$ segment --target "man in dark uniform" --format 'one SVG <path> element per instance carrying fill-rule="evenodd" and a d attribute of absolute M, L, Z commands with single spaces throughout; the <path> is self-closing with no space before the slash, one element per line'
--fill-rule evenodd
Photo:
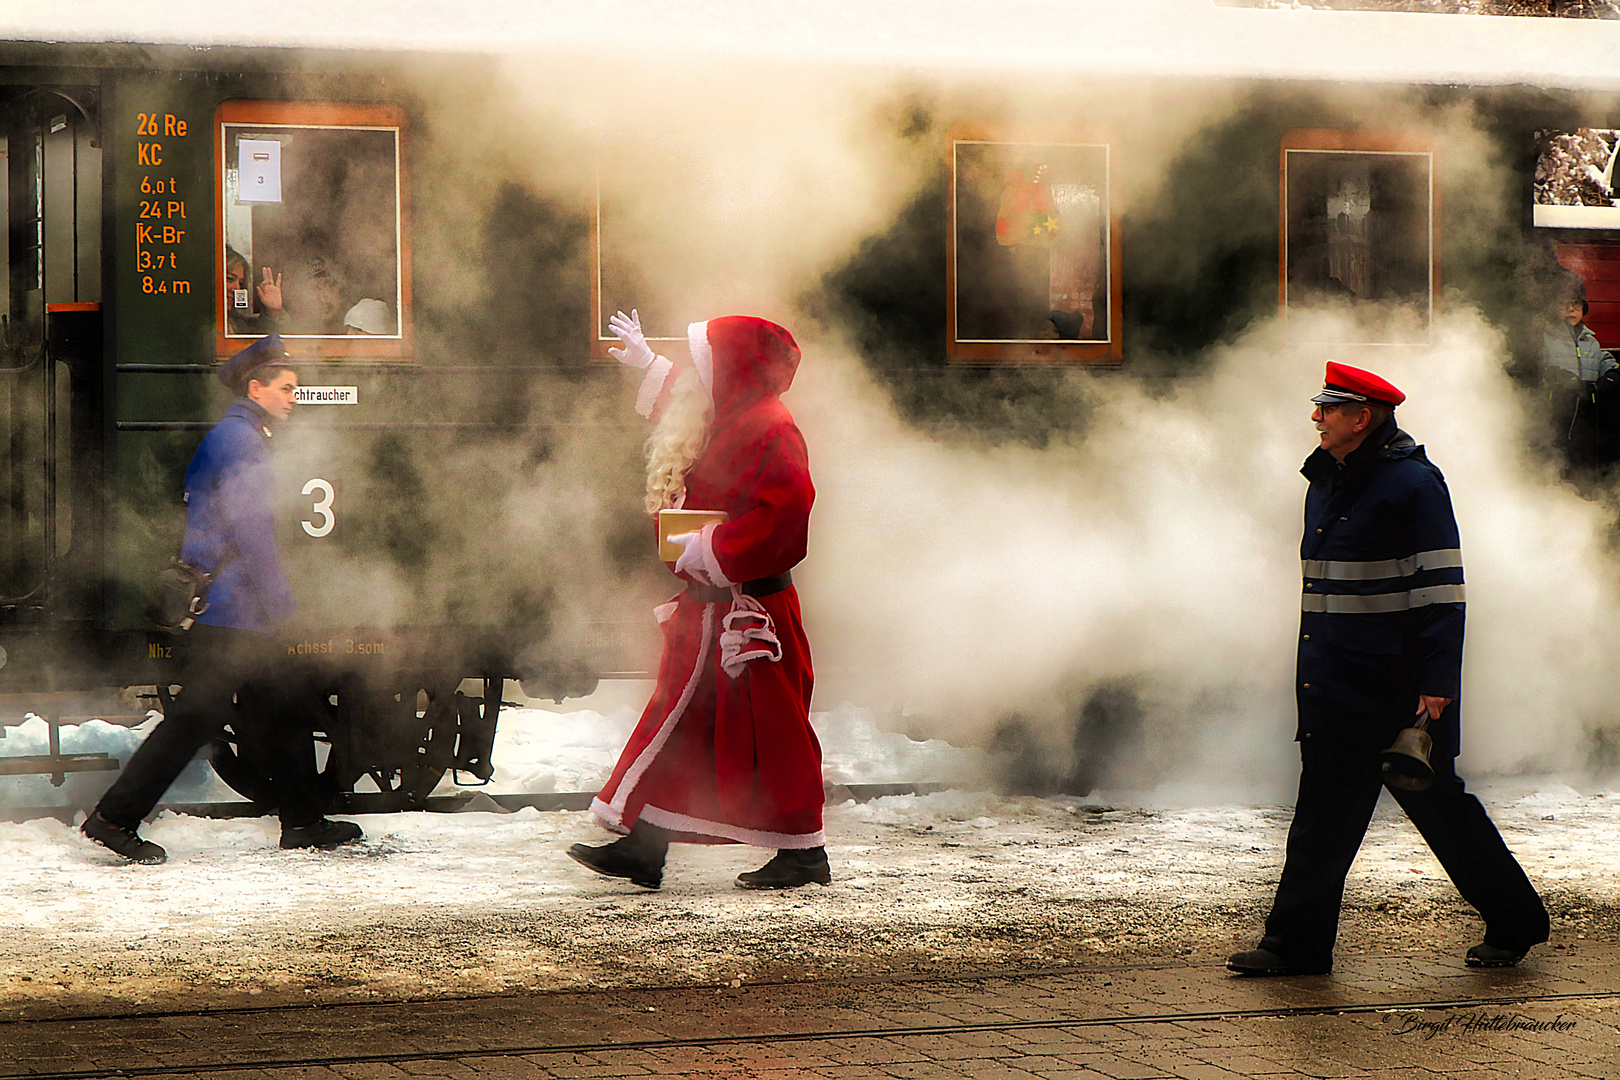
<path fill-rule="evenodd" d="M 185 474 L 187 526 L 181 559 L 214 575 L 205 610 L 186 634 L 182 690 L 81 827 L 87 837 L 137 863 L 162 863 L 167 857 L 163 847 L 138 836 L 137 827 L 196 753 L 230 725 L 246 756 L 265 769 L 280 812 L 282 848 L 330 848 L 362 838 L 362 830 L 352 822 L 328 820 L 321 815 L 311 728 L 313 713 L 297 680 L 278 668 L 279 644 L 271 632 L 293 614 L 295 603 L 278 555 L 272 511 L 273 472 L 269 454 L 272 425 L 290 417 L 298 381 L 280 336 L 271 334 L 231 357 L 217 374 L 237 399 L 199 446 Z"/>
<path fill-rule="evenodd" d="M 1309 481 L 1304 513 L 1302 614 L 1296 680 L 1302 776 L 1281 879 L 1260 947 L 1231 956 L 1227 968 L 1243 975 L 1321 974 L 1330 971 L 1344 884 L 1380 794 L 1380 755 L 1417 716 L 1427 716 L 1435 781 L 1426 791 L 1391 790 L 1460 891 L 1486 920 L 1485 939 L 1465 955 L 1470 967 L 1510 967 L 1550 934 L 1546 908 L 1476 798 L 1467 793 L 1453 766 L 1460 744 L 1459 706 L 1464 626 L 1464 587 L 1458 531 L 1443 476 L 1393 417 L 1405 394 L 1372 372 L 1330 362 L 1313 417 L 1321 444 L 1301 469 Z"/>

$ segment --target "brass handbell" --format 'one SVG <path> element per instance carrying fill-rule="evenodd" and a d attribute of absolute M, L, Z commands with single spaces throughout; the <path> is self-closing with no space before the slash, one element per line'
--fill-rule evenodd
<path fill-rule="evenodd" d="M 1381 753 L 1381 770 L 1383 782 L 1392 789 L 1417 792 L 1426 790 L 1432 785 L 1435 775 L 1429 759 L 1433 744 L 1432 738 L 1425 729 L 1429 718 L 1423 715 L 1413 726 L 1402 729 L 1397 735 L 1392 745 Z"/>

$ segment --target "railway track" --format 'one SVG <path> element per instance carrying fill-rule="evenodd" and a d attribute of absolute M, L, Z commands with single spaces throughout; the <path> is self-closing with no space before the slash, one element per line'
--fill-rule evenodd
<path fill-rule="evenodd" d="M 483 808 L 510 812 L 530 807 L 542 811 L 587 811 L 596 792 L 573 792 L 530 794 L 488 794 L 481 791 L 463 791 L 449 796 L 431 796 L 412 809 L 432 813 L 454 813 Z M 941 783 L 888 783 L 880 784 L 829 784 L 826 788 L 828 803 L 835 804 L 851 798 L 860 803 L 887 796 L 930 793 L 945 790 L 949 785 Z M 158 808 L 189 816 L 222 819 L 263 816 L 268 812 L 256 803 L 241 800 L 224 802 L 160 804 Z M 332 812 L 340 814 L 368 814 L 401 812 L 397 794 L 376 792 L 347 793 L 343 807 Z M 0 807 L 0 821 L 19 821 L 52 818 L 68 823 L 87 808 L 78 806 L 40 806 L 32 807 Z"/>
<path fill-rule="evenodd" d="M 432 1050 L 407 1049 L 295 1054 L 222 1052 L 213 1060 L 202 1054 L 172 1063 L 51 1070 L 32 1069 L 0 1071 L 0 1080 L 97 1080 L 297 1069 L 330 1069 L 346 1066 L 407 1066 L 420 1062 L 458 1063 L 475 1060 L 624 1051 L 656 1052 L 694 1048 L 712 1051 L 728 1047 L 773 1047 L 862 1039 L 893 1039 L 1043 1031 L 1072 1032 L 1083 1039 L 1085 1030 L 1129 1025 L 1138 1035 L 1157 1026 L 1261 1020 L 1299 1020 L 1316 1017 L 1354 1017 L 1388 1013 L 1436 1012 L 1529 1006 L 1546 1009 L 1620 1000 L 1620 989 L 1595 989 L 1577 992 L 1525 992 L 1463 996 L 1413 996 L 1353 1002 L 1337 1001 L 1285 1005 L 1134 1012 L 1122 1009 L 1035 1019 L 998 1018 L 926 1024 L 783 1026 L 685 1036 L 613 1037 L 576 1041 L 488 1040 L 469 1046 L 465 1029 L 454 1031 L 461 1047 Z M 184 1021 L 210 1017 L 321 1014 L 330 1019 L 344 1011 L 415 1010 L 425 1006 L 457 1005 L 463 1013 L 475 1014 L 481 1005 L 512 1001 L 505 995 L 424 1002 L 362 1003 L 318 1006 L 292 1005 L 230 1010 L 201 1009 L 112 1017 L 0 1022 L 0 1033 L 26 1023 L 43 1039 L 52 1038 L 51 1028 L 127 1022 Z M 1041 970 L 976 978 L 872 980 L 850 983 L 808 984 L 818 991 L 860 990 L 864 983 L 897 990 L 905 984 L 1003 983 L 1071 974 L 1125 974 L 1129 968 Z M 727 987 L 688 988 L 669 991 L 635 991 L 636 999 L 661 1000 L 660 995 L 726 994 Z M 749 992 L 805 989 L 807 984 L 753 984 Z M 1173 970 L 1155 965 L 1137 965 L 1139 972 Z M 339 1030 L 352 1030 L 352 1020 L 329 1024 Z"/>

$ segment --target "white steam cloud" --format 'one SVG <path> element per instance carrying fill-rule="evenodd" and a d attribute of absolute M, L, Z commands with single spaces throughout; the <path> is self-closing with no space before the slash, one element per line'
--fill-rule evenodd
<path fill-rule="evenodd" d="M 1410 393 L 1399 418 L 1448 477 L 1461 526 L 1470 596 L 1464 703 L 1464 766 L 1478 771 L 1579 770 L 1620 686 L 1601 657 L 1618 587 L 1606 547 L 1610 512 L 1560 483 L 1551 466 L 1524 452 L 1536 436 L 1505 371 L 1502 338 L 1471 308 L 1441 315 L 1428 347 L 1363 349 L 1303 344 L 1346 337 L 1334 314 L 1260 321 L 1166 391 L 1126 374 L 1076 380 L 1092 411 L 1083 436 L 1045 446 L 966 447 L 937 441 L 903 422 L 836 330 L 819 340 L 794 305 L 819 276 L 884 227 L 940 166 L 940 131 L 908 143 L 879 103 L 903 100 L 893 86 L 860 74 L 736 72 L 674 86 L 657 78 L 566 94 L 570 69 L 532 66 L 512 73 L 527 100 L 602 149 L 604 197 L 635 203 L 640 191 L 691 216 L 641 216 L 648 290 L 693 319 L 741 310 L 785 321 L 807 347 L 798 382 L 786 399 L 808 436 L 818 493 L 809 559 L 798 572 L 819 674 L 818 708 L 848 698 L 885 709 L 897 727 L 982 742 L 1009 713 L 1026 715 L 1058 754 L 1067 752 L 1076 708 L 1095 687 L 1126 681 L 1139 692 L 1145 719 L 1114 772 L 1120 782 L 1161 783 L 1213 777 L 1225 786 L 1283 794 L 1291 782 L 1294 639 L 1298 622 L 1301 462 L 1315 445 L 1308 400 L 1329 358 L 1375 368 Z M 1124 201 L 1153 197 L 1154 175 L 1200 127 L 1229 117 L 1239 102 L 1220 91 L 1165 112 L 1156 123 L 1167 137 L 1127 166 L 1114 195 Z M 1402 122 L 1424 126 L 1447 143 L 1447 177 L 1472 191 L 1498 164 L 1465 110 L 1413 110 Z M 1022 94 L 999 105 L 1003 115 L 1032 113 Z M 1506 219 L 1485 200 L 1481 220 Z M 1155 142 L 1133 131 L 1137 151 Z"/>
<path fill-rule="evenodd" d="M 1603 659 L 1617 596 L 1605 507 L 1581 497 L 1522 451 L 1531 437 L 1503 367 L 1501 340 L 1473 312 L 1463 310 L 1439 320 L 1432 347 L 1352 355 L 1350 349 L 1299 345 L 1299 337 L 1334 337 L 1333 317 L 1265 323 L 1217 354 L 1203 376 L 1181 382 L 1171 398 L 1153 398 L 1129 378 L 1098 380 L 1096 418 L 1084 440 L 1047 450 L 966 451 L 937 444 L 901 425 L 866 392 L 852 364 L 816 355 L 790 399 L 811 443 L 820 490 L 803 590 L 825 688 L 849 678 L 862 690 L 939 719 L 959 738 L 1013 709 L 1060 719 L 1050 695 L 1125 677 L 1142 680 L 1148 710 L 1141 753 L 1125 776 L 1147 781 L 1216 777 L 1241 787 L 1238 773 L 1281 760 L 1293 729 L 1292 675 L 1300 577 L 1297 553 L 1305 482 L 1297 470 L 1315 444 L 1308 403 L 1330 357 L 1375 367 L 1411 395 L 1398 417 L 1446 474 L 1460 523 L 1470 598 L 1464 693 L 1464 765 L 1481 771 L 1580 769 L 1592 728 L 1611 720 L 1620 673 Z"/>

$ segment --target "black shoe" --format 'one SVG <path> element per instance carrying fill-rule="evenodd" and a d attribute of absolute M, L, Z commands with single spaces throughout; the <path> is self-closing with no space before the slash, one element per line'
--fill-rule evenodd
<path fill-rule="evenodd" d="M 167 852 L 158 844 L 142 839 L 135 829 L 117 825 L 109 821 L 98 811 L 93 811 L 81 826 L 81 831 L 85 836 L 131 861 L 143 864 L 161 864 L 167 860 Z"/>
<path fill-rule="evenodd" d="M 1264 948 L 1257 948 L 1253 950 L 1236 953 L 1229 957 L 1226 965 L 1228 970 L 1240 975 L 1258 977 L 1327 974 L 1330 968 L 1308 968 L 1290 963 L 1276 953 Z"/>
<path fill-rule="evenodd" d="M 1516 966 L 1526 955 L 1527 950 L 1512 950 L 1500 948 L 1486 943 L 1481 943 L 1470 948 L 1465 955 L 1466 966 L 1480 968 L 1502 968 Z"/>
<path fill-rule="evenodd" d="M 327 850 L 363 839 L 363 832 L 357 824 L 348 821 L 332 820 L 323 817 L 308 825 L 295 827 L 283 824 L 280 840 L 280 848 L 287 849 L 316 848 Z"/>
<path fill-rule="evenodd" d="M 792 888 L 811 883 L 829 885 L 831 880 L 829 861 L 824 847 L 809 849 L 782 849 L 763 867 L 758 870 L 740 874 L 735 881 L 736 887 L 752 890 L 781 889 Z"/>
<path fill-rule="evenodd" d="M 632 835 L 605 845 L 593 846 L 576 843 L 567 850 L 567 854 L 576 861 L 603 876 L 628 879 L 632 884 L 657 891 L 661 886 L 665 853 L 658 851 L 649 851 Z"/>

